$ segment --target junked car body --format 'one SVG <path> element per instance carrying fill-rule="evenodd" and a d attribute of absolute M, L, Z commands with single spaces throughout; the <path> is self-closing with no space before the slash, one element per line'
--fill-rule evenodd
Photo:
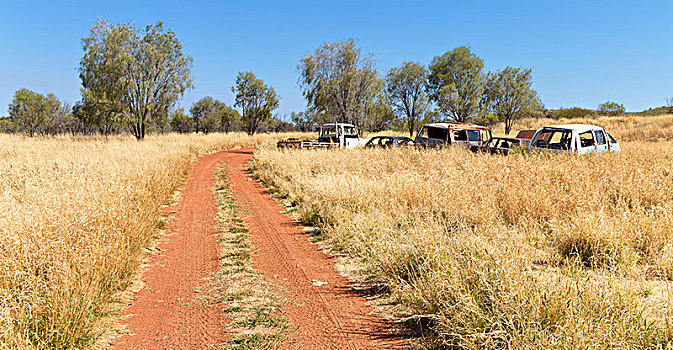
<path fill-rule="evenodd" d="M 480 150 L 493 154 L 500 154 L 507 155 L 510 151 L 520 149 L 526 149 L 528 140 L 523 139 L 507 137 L 492 137 L 487 143 L 482 146 Z"/>
<path fill-rule="evenodd" d="M 422 126 L 417 135 L 414 141 L 416 146 L 423 148 L 432 147 L 459 146 L 469 149 L 477 149 L 485 143 L 491 138 L 491 130 L 485 126 L 463 123 L 430 123 Z"/>
<path fill-rule="evenodd" d="M 403 136 L 375 136 L 370 139 L 365 145 L 366 148 L 390 148 L 409 147 L 414 145 L 414 142 L 411 138 Z"/>
<path fill-rule="evenodd" d="M 620 153 L 620 147 L 616 139 L 603 128 L 598 126 L 585 124 L 570 124 L 563 125 L 543 127 L 536 132 L 531 141 L 530 150 L 535 150 L 554 153 L 564 153 L 583 154 L 609 152 Z"/>

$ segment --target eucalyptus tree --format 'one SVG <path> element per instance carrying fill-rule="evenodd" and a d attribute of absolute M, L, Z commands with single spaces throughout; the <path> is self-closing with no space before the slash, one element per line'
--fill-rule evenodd
<path fill-rule="evenodd" d="M 428 79 L 428 86 L 431 98 L 437 105 L 442 114 L 458 122 L 464 122 L 478 113 L 480 101 L 483 94 L 485 79 L 483 71 L 483 61 L 466 47 L 462 46 L 434 58 L 430 66 L 430 73 Z"/>
<path fill-rule="evenodd" d="M 209 96 L 207 96 L 194 103 L 190 109 L 190 113 L 192 117 L 194 126 L 197 133 L 201 130 L 205 135 L 212 131 L 219 129 L 221 120 L 218 109 L 218 101 Z"/>
<path fill-rule="evenodd" d="M 52 94 L 44 95 L 25 88 L 16 91 L 12 100 L 8 108 L 9 116 L 18 128 L 27 132 L 31 138 L 37 133 L 49 133 L 54 119 L 61 116 L 64 112 L 61 102 Z M 65 113 L 69 113 L 66 109 Z"/>
<path fill-rule="evenodd" d="M 232 90 L 235 94 L 235 102 L 234 106 L 242 108 L 242 120 L 244 124 L 244 130 L 251 136 L 256 132 L 260 125 L 271 120 L 272 113 L 279 105 L 279 100 L 273 87 L 266 85 L 263 80 L 257 78 L 253 73 L 249 72 L 239 72 Z"/>
<path fill-rule="evenodd" d="M 220 101 L 216 101 L 215 107 L 218 115 L 220 119 L 220 130 L 226 133 L 230 132 L 235 127 L 239 124 L 241 117 L 239 113 L 235 108 L 231 107 Z"/>
<path fill-rule="evenodd" d="M 505 123 L 505 133 L 509 135 L 513 124 L 516 120 L 533 114 L 533 112 L 541 110 L 543 107 L 536 91 L 532 89 L 532 80 L 531 69 L 507 67 L 495 73 L 489 73 L 485 87 L 484 100 L 484 104 L 487 109 L 498 117 L 498 120 Z"/>
<path fill-rule="evenodd" d="M 622 114 L 625 112 L 625 108 L 623 105 L 616 102 L 607 101 L 606 103 L 600 104 L 597 111 L 601 114 L 607 115 L 610 116 L 614 116 Z"/>
<path fill-rule="evenodd" d="M 425 115 L 429 107 L 429 100 L 426 88 L 426 84 L 428 76 L 428 70 L 421 64 L 414 62 L 404 62 L 401 66 L 390 69 L 385 77 L 386 89 L 394 107 L 397 116 L 402 119 L 412 138 L 419 122 Z"/>
<path fill-rule="evenodd" d="M 312 113 L 324 115 L 329 119 L 340 122 L 361 123 L 366 117 L 366 108 L 375 98 L 378 92 L 379 82 L 374 64 L 374 58 L 370 55 L 363 55 L 360 49 L 356 47 L 354 38 L 338 42 L 325 42 L 312 53 L 302 58 L 298 68 L 300 75 L 299 82 Z"/>
<path fill-rule="evenodd" d="M 83 88 L 83 103 L 95 105 L 98 111 L 112 115 L 126 125 L 131 133 L 139 140 L 145 137 L 148 125 L 167 116 L 181 98 L 186 90 L 193 87 L 191 74 L 192 58 L 183 54 L 181 42 L 172 30 L 164 30 L 163 21 L 140 29 L 132 23 L 111 25 L 108 21 L 100 20 L 90 29 L 90 35 L 82 39 L 84 54 L 80 62 L 79 73 Z"/>
<path fill-rule="evenodd" d="M 171 114 L 170 119 L 170 124 L 172 131 L 180 133 L 186 133 L 191 132 L 194 128 L 194 124 L 193 119 L 187 116 L 182 108 L 179 108 Z"/>

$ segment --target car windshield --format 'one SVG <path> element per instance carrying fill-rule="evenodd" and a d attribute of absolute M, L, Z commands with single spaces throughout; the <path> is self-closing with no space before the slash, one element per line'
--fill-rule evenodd
<path fill-rule="evenodd" d="M 435 139 L 437 139 L 446 140 L 447 130 L 443 128 L 428 127 L 424 127 L 421 131 L 421 137 Z"/>
<path fill-rule="evenodd" d="M 326 125 L 328 126 L 323 126 L 321 129 L 321 136 L 333 134 L 335 134 L 335 126 L 333 125 Z"/>
<path fill-rule="evenodd" d="M 570 144 L 572 132 L 570 130 L 560 129 L 547 129 L 540 132 L 536 138 L 533 145 L 536 147 L 541 148 L 568 150 L 570 149 Z"/>

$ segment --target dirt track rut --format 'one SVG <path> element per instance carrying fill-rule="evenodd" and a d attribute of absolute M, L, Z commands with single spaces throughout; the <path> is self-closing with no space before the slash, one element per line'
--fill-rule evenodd
<path fill-rule="evenodd" d="M 403 349 L 408 347 L 405 341 L 391 332 L 391 324 L 372 314 L 363 295 L 349 288 L 349 281 L 336 272 L 332 259 L 317 248 L 302 231 L 291 216 L 280 213 L 284 208 L 274 201 L 257 181 L 251 179 L 244 165 L 252 158 L 253 148 L 218 152 L 200 157 L 194 166 L 182 192 L 182 199 L 173 208 L 176 212 L 170 220 L 166 236 L 159 244 L 157 253 L 151 256 L 150 266 L 144 275 L 144 287 L 132 298 L 132 304 L 127 311 L 129 334 L 121 337 L 114 345 L 114 349 L 217 349 L 225 341 L 226 317 L 217 307 L 206 307 L 194 302 L 206 291 L 204 279 L 215 273 L 218 268 L 217 251 L 216 210 L 213 192 L 214 172 L 218 163 L 226 161 L 230 170 L 229 178 L 240 214 L 250 232 L 255 251 L 253 257 L 254 265 L 266 278 L 277 283 L 287 291 L 289 303 L 280 310 L 294 328 L 285 345 L 286 349 Z"/>
<path fill-rule="evenodd" d="M 215 307 L 206 307 L 195 302 L 206 291 L 204 279 L 215 273 L 218 268 L 217 232 L 215 216 L 217 212 L 213 191 L 215 166 L 227 157 L 226 153 L 220 152 L 200 157 L 193 167 L 181 193 L 182 199 L 170 209 L 177 211 L 170 219 L 165 236 L 157 246 L 158 251 L 150 257 L 149 266 L 143 277 L 145 286 L 133 297 L 132 304 L 127 311 L 129 334 L 121 337 L 115 345 L 114 349 L 218 349 L 224 340 L 224 329 L 226 322 L 224 315 Z"/>
<path fill-rule="evenodd" d="M 267 277 L 283 286 L 289 293 L 290 304 L 283 307 L 282 312 L 295 328 L 286 347 L 290 349 L 400 349 L 407 348 L 407 343 L 393 334 L 389 323 L 371 313 L 364 296 L 349 287 L 349 281 L 338 274 L 330 257 L 319 250 L 317 245 L 310 242 L 291 216 L 282 214 L 283 207 L 270 198 L 266 190 L 256 181 L 251 179 L 244 166 L 254 154 L 252 149 L 228 151 L 227 159 L 230 169 L 230 179 L 239 211 L 251 234 L 256 251 L 253 257 L 255 267 Z"/>

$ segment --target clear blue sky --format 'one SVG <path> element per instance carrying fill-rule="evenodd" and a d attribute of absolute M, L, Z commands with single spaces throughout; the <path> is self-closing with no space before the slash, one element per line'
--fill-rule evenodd
<path fill-rule="evenodd" d="M 116 23 L 132 21 L 141 26 L 161 20 L 176 33 L 183 44 L 183 51 L 194 58 L 193 76 L 196 88 L 185 95 L 182 105 L 188 109 L 192 102 L 209 95 L 231 104 L 234 98 L 230 90 L 238 71 L 250 70 L 275 88 L 282 99 L 278 113 L 284 114 L 305 109 L 305 102 L 297 85 L 298 75 L 296 67 L 301 57 L 326 41 L 335 41 L 355 37 L 364 52 L 371 52 L 377 60 L 380 75 L 405 61 L 416 61 L 426 65 L 436 56 L 461 45 L 467 45 L 484 60 L 486 70 L 499 70 L 509 65 L 533 68 L 534 84 L 547 108 L 578 106 L 592 108 L 608 100 L 623 103 L 629 112 L 663 105 L 673 94 L 673 1 L 591 1 L 365 1 L 173 1 L 25 1 L 0 0 L 0 115 L 5 114 L 14 92 L 23 87 L 43 93 L 52 92 L 70 104 L 78 100 L 80 84 L 77 69 L 82 53 L 80 40 L 99 17 Z"/>

